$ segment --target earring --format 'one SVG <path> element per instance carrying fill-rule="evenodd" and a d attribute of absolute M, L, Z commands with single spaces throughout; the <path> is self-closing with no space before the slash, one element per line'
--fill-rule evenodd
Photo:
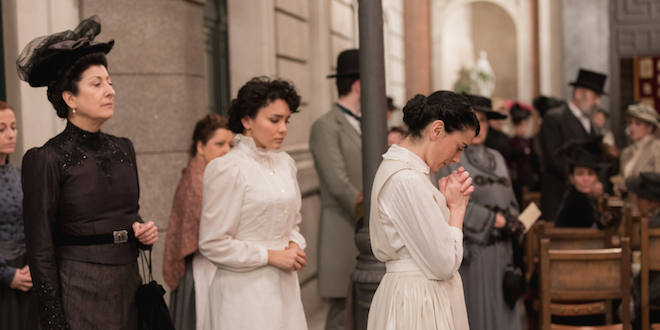
<path fill-rule="evenodd" d="M 76 113 L 76 108 L 74 108 L 76 107 L 72 108 L 72 113 Z"/>

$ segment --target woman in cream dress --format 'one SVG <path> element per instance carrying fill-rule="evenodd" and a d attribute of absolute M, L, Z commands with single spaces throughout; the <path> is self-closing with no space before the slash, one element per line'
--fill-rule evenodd
<path fill-rule="evenodd" d="M 193 261 L 198 329 L 253 329 L 257 330 L 278 329 L 307 329 L 300 293 L 297 271 L 305 266 L 305 240 L 299 232 L 301 196 L 296 178 L 296 165 L 287 153 L 273 151 L 280 148 L 286 133 L 289 116 L 298 109 L 300 98 L 288 81 L 254 78 L 242 87 L 229 109 L 229 128 L 236 133 L 234 148 L 224 156 L 211 161 L 206 168 L 203 180 L 202 214 L 200 223 L 199 250 Z"/>
<path fill-rule="evenodd" d="M 370 231 L 372 250 L 379 260 L 386 263 L 387 272 L 376 291 L 369 313 L 368 330 L 453 329 L 469 329 L 462 283 L 458 270 L 463 258 L 463 219 L 469 197 L 473 190 L 468 172 L 461 168 L 439 181 L 439 191 L 431 181 L 430 174 L 451 163 L 459 161 L 462 152 L 479 132 L 479 124 L 474 111 L 465 97 L 448 91 L 438 91 L 427 97 L 419 95 L 409 101 L 404 110 L 404 120 L 410 129 L 410 135 L 399 145 L 394 145 L 387 151 L 375 177 L 371 198 Z"/>

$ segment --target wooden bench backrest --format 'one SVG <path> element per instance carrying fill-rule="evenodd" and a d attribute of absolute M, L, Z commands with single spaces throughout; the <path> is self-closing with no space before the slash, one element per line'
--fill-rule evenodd
<path fill-rule="evenodd" d="M 640 219 L 641 256 L 641 291 L 642 295 L 641 300 L 642 304 L 641 308 L 642 314 L 642 330 L 648 330 L 650 326 L 650 322 L 649 271 L 660 271 L 660 228 L 649 228 L 649 219 L 645 217 Z"/>
<path fill-rule="evenodd" d="M 541 320 L 542 330 L 550 330 L 551 314 L 550 305 L 552 300 L 573 301 L 582 301 L 606 299 L 622 299 L 623 306 L 628 306 L 630 302 L 630 247 L 628 238 L 622 238 L 622 248 L 596 249 L 556 250 L 550 248 L 552 239 L 546 238 L 540 238 L 540 276 Z M 624 308 L 622 314 L 624 329 L 630 329 L 630 315 L 629 310 Z"/>

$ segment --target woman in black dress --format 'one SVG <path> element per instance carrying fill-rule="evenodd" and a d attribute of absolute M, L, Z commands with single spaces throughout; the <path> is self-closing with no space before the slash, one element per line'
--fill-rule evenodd
<path fill-rule="evenodd" d="M 143 223 L 138 212 L 139 189 L 135 153 L 130 140 L 101 133 L 101 125 L 113 116 L 115 91 L 112 87 L 105 56 L 112 48 L 113 42 L 101 43 L 92 40 L 100 31 L 99 19 L 95 16 L 80 23 L 75 31 L 67 31 L 35 39 L 27 45 L 17 62 L 20 77 L 34 87 L 48 86 L 48 97 L 59 117 L 68 119 L 66 129 L 41 147 L 29 150 L 23 158 L 24 219 L 28 261 L 34 285 L 31 306 L 31 329 L 137 329 L 138 323 L 135 293 L 141 282 L 137 264 L 138 248 L 147 248 L 158 240 L 157 229 L 153 222 Z"/>
<path fill-rule="evenodd" d="M 26 251 L 23 227 L 23 196 L 20 179 L 21 171 L 19 167 L 8 162 L 8 155 L 14 151 L 17 138 L 16 120 L 13 108 L 7 103 L 0 101 L 0 329 L 23 330 L 26 326 L 29 298 L 32 285 L 29 267 L 27 265 L 25 251 Z"/>
<path fill-rule="evenodd" d="M 555 227 L 599 228 L 604 229 L 615 225 L 619 218 L 612 212 L 600 212 L 596 195 L 599 182 L 598 172 L 611 165 L 607 157 L 601 137 L 586 141 L 572 141 L 565 146 L 558 152 L 567 156 L 569 167 L 569 183 L 555 219 Z"/>

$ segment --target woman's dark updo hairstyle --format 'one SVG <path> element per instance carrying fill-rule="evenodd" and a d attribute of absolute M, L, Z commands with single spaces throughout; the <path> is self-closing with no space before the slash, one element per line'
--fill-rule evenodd
<path fill-rule="evenodd" d="M 463 96 L 450 91 L 437 91 L 427 97 L 420 94 L 409 100 L 403 110 L 404 115 L 403 120 L 409 129 L 409 133 L 413 139 L 419 139 L 423 131 L 428 125 L 436 120 L 442 120 L 445 125 L 445 131 L 450 134 L 456 131 L 463 131 L 468 128 L 475 130 L 475 136 L 479 135 L 480 127 L 475 111 L 472 108 L 467 98 Z"/>
<path fill-rule="evenodd" d="M 301 98 L 296 91 L 292 83 L 288 81 L 280 79 L 275 79 L 271 80 L 267 77 L 264 76 L 260 77 L 256 77 L 247 82 L 239 91 L 236 99 L 232 100 L 228 111 L 229 115 L 228 126 L 231 131 L 235 133 L 243 133 L 245 129 L 241 121 L 245 117 L 255 118 L 261 108 L 265 107 L 276 100 L 280 99 L 286 102 L 290 109 L 291 114 L 298 112 Z"/>
<path fill-rule="evenodd" d="M 192 144 L 190 150 L 190 156 L 193 157 L 197 155 L 197 142 L 202 142 L 203 145 L 206 145 L 207 143 L 213 136 L 218 129 L 227 129 L 228 122 L 227 118 L 226 118 L 214 113 L 212 113 L 207 115 L 201 119 L 197 122 L 193 133 L 192 140 Z"/>
<path fill-rule="evenodd" d="M 69 107 L 63 99 L 62 94 L 64 91 L 68 91 L 77 96 L 79 91 L 78 85 L 85 71 L 92 66 L 101 65 L 107 68 L 107 60 L 105 54 L 102 52 L 94 52 L 81 57 L 65 68 L 62 72 L 59 79 L 50 83 L 47 92 L 48 99 L 54 107 L 59 118 L 67 118 Z"/>

